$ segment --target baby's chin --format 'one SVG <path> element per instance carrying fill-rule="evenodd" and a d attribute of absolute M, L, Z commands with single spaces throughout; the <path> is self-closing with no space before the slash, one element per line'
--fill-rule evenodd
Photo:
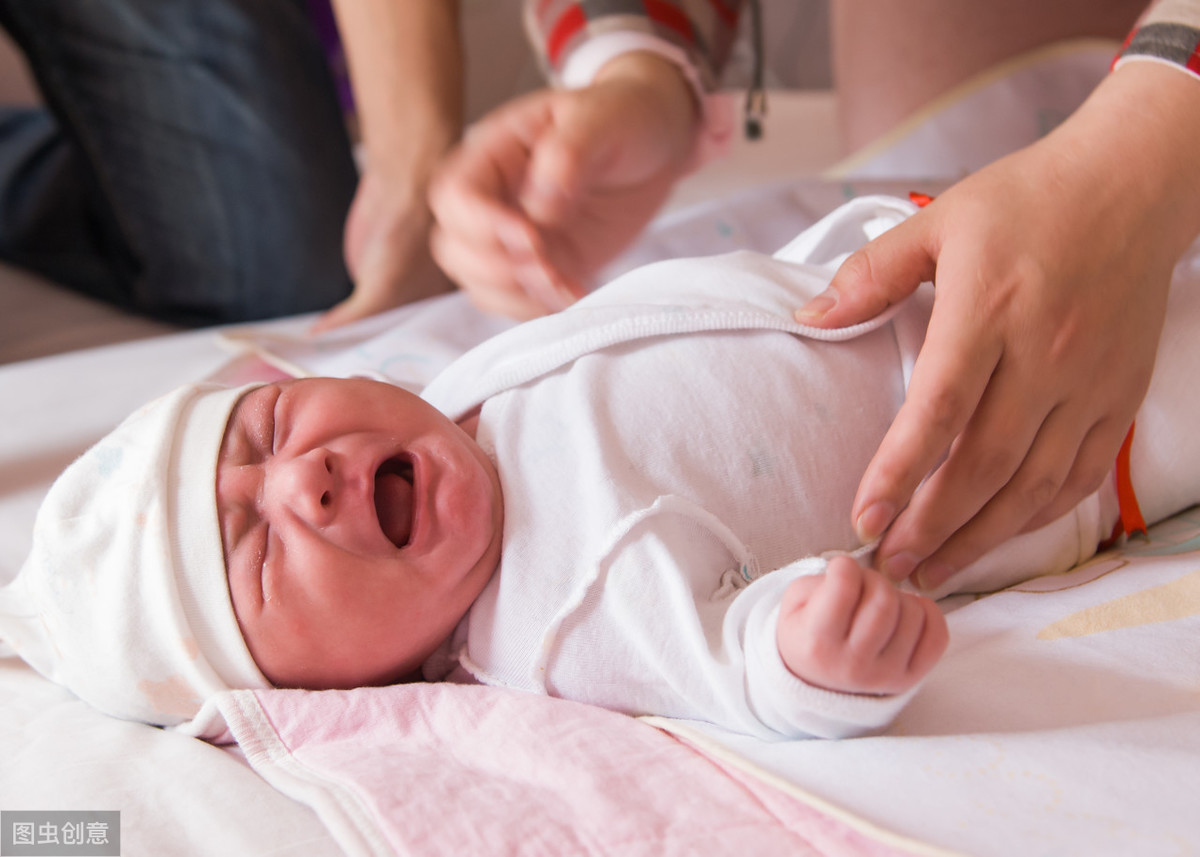
<path fill-rule="evenodd" d="M 264 674 L 276 688 L 318 691 L 329 690 L 351 690 L 361 687 L 379 687 L 421 680 L 420 664 L 432 653 L 432 649 L 429 654 L 420 660 L 414 668 L 407 665 L 374 673 L 364 671 L 360 668 L 341 670 L 326 669 L 309 671 L 299 670 L 283 675 L 273 676 L 263 670 Z"/>

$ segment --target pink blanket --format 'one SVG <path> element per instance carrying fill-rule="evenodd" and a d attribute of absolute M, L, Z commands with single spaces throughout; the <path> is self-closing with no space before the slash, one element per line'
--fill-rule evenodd
<path fill-rule="evenodd" d="M 649 724 L 588 706 L 489 687 L 437 684 L 320 692 L 282 690 L 227 693 L 217 705 L 251 765 L 276 788 L 313 807 L 348 854 L 592 854 L 647 855 L 698 854 L 880 855 L 897 853 L 765 784 L 726 768 Z"/>

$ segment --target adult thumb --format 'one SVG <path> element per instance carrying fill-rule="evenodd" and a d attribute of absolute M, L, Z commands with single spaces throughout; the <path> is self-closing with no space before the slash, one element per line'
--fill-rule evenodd
<path fill-rule="evenodd" d="M 838 269 L 827 288 L 794 313 L 799 323 L 824 328 L 844 327 L 867 321 L 908 296 L 922 283 L 933 279 L 936 266 L 936 253 L 931 242 L 930 222 L 924 212 L 920 212 L 879 236 L 850 255 Z"/>

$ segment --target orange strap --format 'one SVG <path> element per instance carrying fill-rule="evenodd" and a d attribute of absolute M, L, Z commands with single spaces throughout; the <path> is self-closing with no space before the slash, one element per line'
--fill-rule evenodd
<path fill-rule="evenodd" d="M 1136 423 L 1132 424 L 1119 451 L 1116 462 L 1115 473 L 1120 518 L 1117 528 L 1127 536 L 1137 533 L 1146 534 L 1147 528 L 1132 483 L 1130 465 L 1130 454 Z M 1114 536 L 1118 532 L 1114 529 Z"/>
<path fill-rule="evenodd" d="M 911 202 L 922 208 L 924 207 L 933 201 L 933 197 L 925 193 L 917 191 L 910 191 L 908 195 Z"/>

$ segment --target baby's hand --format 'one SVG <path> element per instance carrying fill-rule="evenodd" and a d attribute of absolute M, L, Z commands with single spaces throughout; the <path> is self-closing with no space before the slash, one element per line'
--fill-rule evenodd
<path fill-rule="evenodd" d="M 928 597 L 901 592 L 877 571 L 861 567 L 848 556 L 833 559 L 823 575 L 798 578 L 786 590 L 781 603 L 776 640 L 782 659 L 792 673 L 807 683 L 828 690 L 847 693 L 887 695 L 903 693 L 917 684 L 941 657 L 948 643 L 948 629 L 943 615 Z"/>

